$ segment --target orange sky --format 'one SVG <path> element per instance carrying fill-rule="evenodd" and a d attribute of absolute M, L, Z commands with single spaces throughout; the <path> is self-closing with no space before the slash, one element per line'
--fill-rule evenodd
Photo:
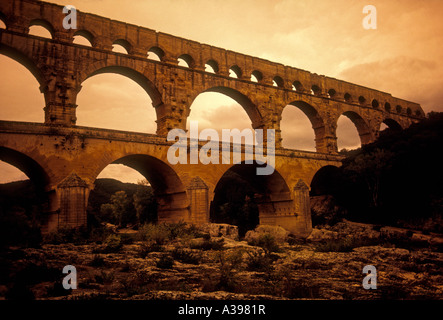
<path fill-rule="evenodd" d="M 134 0 L 130 1 L 110 0 L 93 1 L 85 0 L 71 0 L 67 1 L 51 0 L 60 5 L 71 4 L 81 11 L 88 12 L 161 31 L 186 38 L 348 81 L 388 92 L 394 96 L 420 103 L 426 113 L 430 111 L 443 111 L 443 106 L 440 102 L 443 97 L 443 18 L 443 0 L 409 1 L 318 0 L 314 1 L 279 0 L 155 0 Z M 77 101 L 78 124 L 117 129 L 150 132 L 155 132 L 155 113 L 145 92 L 130 80 L 116 75 L 104 74 L 95 76 L 85 81 Z M 42 122 L 44 102 L 36 81 L 24 67 L 4 56 L 0 56 L 0 68 L 2 75 L 0 82 L 0 119 Z M 207 93 L 198 97 L 191 107 L 191 119 L 200 121 L 201 128 L 210 127 L 217 129 L 250 127 L 250 121 L 243 110 L 229 98 Z M 308 120 L 295 108 L 286 108 L 283 115 L 282 134 L 286 146 L 308 150 L 314 148 L 313 133 Z M 340 147 L 355 147 L 359 142 L 354 126 L 341 117 L 337 131 Z M 377 30 L 366 30 L 362 27 L 363 7 L 372 3 L 377 9 Z M 8 181 L 21 178 L 14 169 L 0 163 L 0 182 Z M 220 118 L 221 107 L 229 116 Z M 119 175 L 119 168 L 113 168 L 113 175 Z M 139 179 L 134 174 L 131 179 Z"/>

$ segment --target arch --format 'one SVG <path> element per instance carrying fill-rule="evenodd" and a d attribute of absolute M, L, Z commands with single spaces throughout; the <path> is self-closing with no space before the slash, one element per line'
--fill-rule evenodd
<path fill-rule="evenodd" d="M 297 107 L 299 109 L 306 115 L 310 122 L 314 131 L 315 140 L 315 144 L 317 152 L 320 152 L 322 142 L 325 136 L 325 126 L 324 122 L 322 118 L 316 109 L 311 105 L 303 101 L 297 100 L 299 101 L 293 101 L 288 104 L 289 105 Z"/>
<path fill-rule="evenodd" d="M 360 105 L 364 105 L 366 102 L 366 98 L 363 96 L 359 96 L 358 101 Z"/>
<path fill-rule="evenodd" d="M 318 96 L 321 94 L 321 88 L 318 86 L 314 84 L 313 86 L 312 84 L 311 90 L 311 94 Z"/>
<path fill-rule="evenodd" d="M 40 91 L 43 92 L 46 86 L 46 81 L 43 74 L 37 65 L 32 59 L 22 52 L 16 49 L 0 43 L 0 53 L 16 61 L 21 64 L 31 72 L 36 79 L 40 85 Z"/>
<path fill-rule="evenodd" d="M 379 103 L 378 100 L 374 99 L 373 99 L 371 103 L 372 107 L 375 108 L 375 109 L 379 107 Z"/>
<path fill-rule="evenodd" d="M 402 126 L 395 120 L 391 118 L 386 118 L 381 122 L 384 123 L 389 129 L 399 131 L 397 130 L 402 130 Z"/>
<path fill-rule="evenodd" d="M 41 19 L 34 19 L 33 21 L 32 19 L 29 25 L 29 27 L 31 32 L 31 27 L 36 26 L 42 27 L 47 30 L 50 33 L 51 37 L 49 38 L 54 39 L 55 30 L 51 23 L 50 24 L 47 20 Z"/>
<path fill-rule="evenodd" d="M 75 32 L 73 36 L 74 40 L 73 43 L 76 43 L 82 45 L 91 46 L 92 48 L 94 41 L 94 36 L 89 31 L 85 30 L 79 30 Z M 76 41 L 76 39 L 80 39 Z"/>
<path fill-rule="evenodd" d="M 148 50 L 147 55 L 148 59 L 154 60 L 157 61 L 163 61 L 165 54 L 165 53 L 160 47 L 154 46 Z"/>
<path fill-rule="evenodd" d="M 301 92 L 305 91 L 304 90 L 303 86 L 300 81 L 296 80 L 295 80 L 292 85 L 292 88 L 296 91 Z"/>
<path fill-rule="evenodd" d="M 237 65 L 233 65 L 229 70 L 229 76 L 235 78 L 241 78 L 242 74 L 242 72 L 241 68 Z"/>
<path fill-rule="evenodd" d="M 391 106 L 389 102 L 386 102 L 384 105 L 385 111 L 390 112 L 391 110 Z"/>
<path fill-rule="evenodd" d="M 406 110 L 407 115 L 412 115 L 412 110 L 409 106 Z"/>
<path fill-rule="evenodd" d="M 118 39 L 113 42 L 113 47 L 112 51 L 115 52 L 120 53 L 131 54 L 132 50 L 132 46 L 127 40 L 123 39 Z M 124 52 L 117 47 L 115 45 L 119 46 L 125 50 L 127 52 Z"/>
<path fill-rule="evenodd" d="M 188 221 L 188 203 L 186 190 L 181 180 L 175 171 L 170 165 L 154 156 L 145 154 L 128 154 L 123 156 L 119 156 L 110 163 L 104 159 L 98 166 L 94 172 L 94 181 L 98 176 L 109 164 L 122 164 L 131 168 L 137 171 L 146 178 L 153 188 L 158 205 L 158 222 L 168 222 L 184 220 Z"/>
<path fill-rule="evenodd" d="M 195 64 L 194 60 L 191 55 L 187 54 L 182 54 L 177 58 L 178 64 L 179 66 L 183 66 L 189 68 L 193 68 Z"/>
<path fill-rule="evenodd" d="M 353 111 L 344 111 L 339 117 L 342 115 L 346 116 L 348 118 L 352 121 L 355 126 L 360 137 L 361 144 L 367 144 L 371 142 L 372 142 L 372 138 L 371 133 L 369 126 L 363 118 L 357 113 Z M 337 120 L 338 122 L 338 117 Z"/>
<path fill-rule="evenodd" d="M 244 94 L 234 89 L 228 87 L 220 86 L 212 87 L 205 90 L 204 92 L 215 92 L 223 94 L 231 98 L 243 107 L 252 123 L 252 127 L 255 129 L 260 127 L 262 125 L 263 121 L 262 117 L 259 111 L 254 103 Z M 194 101 L 198 94 L 192 100 Z"/>
<path fill-rule="evenodd" d="M 401 105 L 397 105 L 396 108 L 396 112 L 398 113 L 402 113 L 402 106 Z"/>
<path fill-rule="evenodd" d="M 337 93 L 336 90 L 331 88 L 332 89 L 329 89 L 327 93 L 328 93 L 329 98 L 333 98 L 335 97 Z"/>
<path fill-rule="evenodd" d="M 100 62 L 96 64 L 89 67 L 84 74 L 84 76 L 80 84 L 89 78 L 95 75 L 99 74 L 108 73 L 112 73 L 119 74 L 125 76 L 134 81 L 142 87 L 150 97 L 153 105 L 156 109 L 163 104 L 161 95 L 151 80 L 147 78 L 144 74 L 136 70 L 129 67 L 118 65 L 109 65 L 107 66 Z M 81 87 L 77 90 L 80 91 Z"/>
<path fill-rule="evenodd" d="M 273 86 L 280 87 L 278 88 L 282 88 L 284 87 L 284 83 L 283 79 L 279 76 L 275 76 L 273 79 Z"/>
<path fill-rule="evenodd" d="M 270 216 L 276 216 L 282 210 L 289 209 L 290 205 L 284 208 L 280 206 L 286 201 L 291 204 L 290 190 L 285 180 L 276 169 L 271 175 L 256 175 L 256 168 L 262 165 L 255 162 L 249 165 L 243 162 L 234 165 L 227 170 L 225 172 L 217 182 L 214 191 L 214 197 L 210 206 L 210 220 L 213 222 L 220 222 L 238 225 L 240 236 L 244 235 L 246 231 L 252 229 L 262 221 L 259 221 Z"/>
<path fill-rule="evenodd" d="M 335 190 L 337 178 L 340 173 L 339 167 L 332 165 L 327 165 L 320 168 L 314 175 L 311 181 L 310 188 L 310 196 L 330 195 L 334 195 L 337 190 Z"/>
<path fill-rule="evenodd" d="M 21 152 L 5 147 L 0 147 L 0 160 L 5 162 L 17 168 L 23 172 L 33 183 L 37 188 L 43 191 L 45 187 L 49 184 L 49 176 L 40 164 L 29 156 Z"/>
<path fill-rule="evenodd" d="M 215 60 L 211 59 L 207 61 L 205 65 L 206 68 L 205 69 L 206 72 L 209 72 L 217 74 L 219 72 L 219 68 L 218 64 Z M 212 72 L 211 70 L 212 68 Z"/>
<path fill-rule="evenodd" d="M 344 95 L 344 99 L 346 103 L 347 102 L 351 103 L 352 101 L 352 97 L 349 93 L 345 93 Z"/>
<path fill-rule="evenodd" d="M 263 77 L 263 75 L 260 71 L 256 70 L 254 70 L 251 74 L 251 81 L 255 82 L 259 82 L 262 81 Z"/>
<path fill-rule="evenodd" d="M 6 18 L 6 17 L 1 11 L 0 13 L 0 29 L 7 29 Z"/>

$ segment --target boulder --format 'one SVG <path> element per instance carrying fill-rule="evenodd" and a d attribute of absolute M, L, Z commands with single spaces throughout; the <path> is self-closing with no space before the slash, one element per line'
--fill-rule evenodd
<path fill-rule="evenodd" d="M 202 226 L 202 230 L 203 232 L 207 232 L 212 237 L 224 237 L 235 240 L 238 240 L 239 237 L 238 232 L 238 227 L 234 225 L 226 224 L 213 223 L 209 223 Z"/>
<path fill-rule="evenodd" d="M 311 233 L 308 237 L 307 240 L 310 241 L 320 241 L 329 240 L 338 239 L 338 233 L 334 231 L 329 231 L 329 230 L 313 228 Z"/>
<path fill-rule="evenodd" d="M 246 233 L 245 238 L 245 240 L 249 242 L 253 242 L 259 239 L 259 237 L 265 234 L 269 234 L 278 242 L 282 242 L 286 241 L 290 233 L 290 232 L 283 228 L 279 226 L 263 225 L 258 225 L 254 230 L 250 230 Z"/>

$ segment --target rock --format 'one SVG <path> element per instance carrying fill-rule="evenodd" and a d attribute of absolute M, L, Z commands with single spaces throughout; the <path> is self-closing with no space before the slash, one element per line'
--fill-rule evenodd
<path fill-rule="evenodd" d="M 330 195 L 324 195 L 320 196 L 315 196 L 310 198 L 311 213 L 311 217 L 313 225 L 328 224 L 333 224 L 336 222 L 341 220 L 345 213 L 345 209 L 337 205 L 336 201 L 334 197 Z"/>
<path fill-rule="evenodd" d="M 313 228 L 311 233 L 308 237 L 307 240 L 310 241 L 320 241 L 337 239 L 339 236 L 337 232 L 328 230 L 322 229 Z"/>
<path fill-rule="evenodd" d="M 215 237 L 224 237 L 235 240 L 238 240 L 239 237 L 238 232 L 238 227 L 233 225 L 226 224 L 222 224 L 210 223 L 202 226 L 202 231 L 210 234 L 210 236 Z"/>
<path fill-rule="evenodd" d="M 258 225 L 255 230 L 250 230 L 247 232 L 245 236 L 245 240 L 249 242 L 258 240 L 259 237 L 265 234 L 269 234 L 274 237 L 274 239 L 278 242 L 282 242 L 286 241 L 290 233 L 290 232 L 283 228 L 279 226 L 262 225 Z"/>

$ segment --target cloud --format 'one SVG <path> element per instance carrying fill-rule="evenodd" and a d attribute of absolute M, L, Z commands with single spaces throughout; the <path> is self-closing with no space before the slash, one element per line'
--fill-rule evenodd
<path fill-rule="evenodd" d="M 443 111 L 443 106 L 441 103 L 443 96 L 441 89 L 443 84 L 442 78 L 443 74 L 443 68 L 441 63 L 436 61 L 416 58 L 401 55 L 393 58 L 355 65 L 342 71 L 339 76 L 343 79 L 349 81 L 390 93 L 394 96 L 420 103 L 425 112 L 434 111 Z"/>

